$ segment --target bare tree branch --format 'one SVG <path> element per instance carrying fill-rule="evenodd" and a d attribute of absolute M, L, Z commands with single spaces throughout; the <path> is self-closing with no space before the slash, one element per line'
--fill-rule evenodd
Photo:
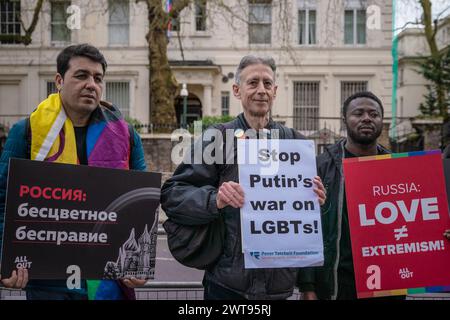
<path fill-rule="evenodd" d="M 436 19 L 439 20 L 441 16 L 442 15 L 448 10 L 450 9 L 450 6 L 447 7 L 443 10 L 437 15 Z"/>
<path fill-rule="evenodd" d="M 402 30 L 406 28 L 409 25 L 423 26 L 423 24 L 419 21 L 414 22 L 408 21 L 410 22 L 406 22 L 402 27 L 395 28 L 394 31 Z"/>
<path fill-rule="evenodd" d="M 180 32 L 180 28 L 178 28 L 176 32 L 177 32 L 177 36 L 179 45 L 180 53 L 181 53 L 182 61 L 185 61 L 183 46 L 182 44 Z"/>

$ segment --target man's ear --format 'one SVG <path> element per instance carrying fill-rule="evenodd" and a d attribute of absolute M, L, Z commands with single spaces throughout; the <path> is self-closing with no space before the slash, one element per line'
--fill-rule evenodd
<path fill-rule="evenodd" d="M 61 90 L 64 84 L 63 78 L 58 72 L 55 77 L 55 81 L 58 92 Z"/>
<path fill-rule="evenodd" d="M 234 83 L 232 87 L 234 96 L 238 99 L 241 99 L 240 89 L 239 85 L 235 84 Z"/>

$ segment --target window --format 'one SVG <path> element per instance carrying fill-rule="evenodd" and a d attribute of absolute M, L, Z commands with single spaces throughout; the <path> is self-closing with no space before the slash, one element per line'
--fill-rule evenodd
<path fill-rule="evenodd" d="M 181 31 L 180 30 L 180 18 L 178 17 L 176 18 L 172 18 L 170 21 L 169 30 L 173 32 Z"/>
<path fill-rule="evenodd" d="M 369 90 L 368 89 L 368 82 L 366 81 L 341 81 L 341 109 L 342 111 L 343 104 L 348 97 L 358 92 L 365 91 Z M 341 119 L 341 131 L 343 131 L 345 127 L 345 125 Z"/>
<path fill-rule="evenodd" d="M 180 17 L 179 15 L 175 18 L 170 18 L 169 24 L 168 27 L 168 31 L 175 32 L 177 32 L 181 30 L 180 27 Z M 165 0 L 166 2 L 166 6 L 165 11 L 168 13 L 170 13 L 172 9 L 172 8 L 176 3 L 179 0 Z"/>
<path fill-rule="evenodd" d="M 341 106 L 343 106 L 344 101 L 350 96 L 355 93 L 368 90 L 368 82 L 366 81 L 341 81 Z"/>
<path fill-rule="evenodd" d="M 68 14 L 66 10 L 70 5 L 70 1 L 51 1 L 51 41 L 58 42 L 70 42 L 71 38 L 71 32 L 68 28 L 66 23 L 67 23 Z"/>
<path fill-rule="evenodd" d="M 195 8 L 195 23 L 196 31 L 206 31 L 206 0 L 196 0 L 194 4 Z"/>
<path fill-rule="evenodd" d="M 312 44 L 316 44 L 316 10 L 298 10 L 298 22 L 299 40 L 299 44 L 303 45 Z"/>
<path fill-rule="evenodd" d="M 16 0 L 0 0 L 0 35 L 5 36 L 11 36 L 11 38 L 0 40 L 0 43 L 5 44 L 11 44 L 18 43 L 17 39 L 14 38 L 14 36 L 20 36 L 21 32 L 20 15 L 20 1 Z"/>
<path fill-rule="evenodd" d="M 229 115 L 230 101 L 230 93 L 227 91 L 222 91 L 221 94 L 221 103 L 222 115 Z"/>
<path fill-rule="evenodd" d="M 109 22 L 108 26 L 109 40 L 110 45 L 129 45 L 129 0 L 109 0 Z"/>
<path fill-rule="evenodd" d="M 271 20 L 272 6 L 271 1 L 263 0 L 249 0 L 249 44 L 271 44 Z"/>
<path fill-rule="evenodd" d="M 319 108 L 320 104 L 319 101 L 320 93 L 319 88 L 320 82 L 318 81 L 307 82 L 301 81 L 296 81 L 294 84 L 294 120 L 294 128 L 301 131 L 317 131 L 319 128 Z"/>
<path fill-rule="evenodd" d="M 353 94 L 359 92 L 363 91 L 367 91 L 368 84 L 367 81 L 341 81 L 341 110 L 344 105 L 344 101 Z M 343 121 L 341 119 L 341 131 L 345 133 L 345 125 Z"/>
<path fill-rule="evenodd" d="M 129 82 L 106 82 L 106 100 L 114 104 L 121 112 L 124 117 L 130 116 L 130 99 L 129 86 Z"/>
<path fill-rule="evenodd" d="M 364 10 L 352 9 L 350 10 L 345 10 L 345 14 L 344 23 L 345 27 L 344 34 L 344 44 L 366 44 L 366 11 Z"/>
<path fill-rule="evenodd" d="M 58 91 L 56 87 L 56 85 L 54 81 L 48 81 L 47 83 L 46 81 L 47 89 L 46 87 L 47 91 L 47 96 L 51 95 L 49 94 L 57 93 Z"/>

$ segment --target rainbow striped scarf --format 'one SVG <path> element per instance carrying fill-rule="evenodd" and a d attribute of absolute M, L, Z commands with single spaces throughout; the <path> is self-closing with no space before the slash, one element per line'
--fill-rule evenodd
<path fill-rule="evenodd" d="M 75 133 L 72 122 L 67 116 L 62 105 L 59 94 L 52 94 L 38 106 L 38 108 L 30 115 L 30 122 L 32 134 L 31 147 L 31 160 L 46 161 L 61 163 L 79 164 L 76 146 Z M 86 138 L 88 165 L 91 166 L 126 169 L 129 169 L 130 145 L 130 135 L 127 123 L 122 118 L 119 110 L 113 106 L 102 103 L 104 107 L 97 107 L 91 116 L 87 131 L 87 138 Z"/>
<path fill-rule="evenodd" d="M 30 115 L 31 137 L 31 159 L 33 160 L 72 164 L 79 164 L 76 147 L 75 132 L 72 122 L 65 113 L 59 94 L 52 94 L 47 99 L 40 103 L 36 110 Z M 102 102 L 100 106 L 92 113 L 87 130 L 86 140 L 88 165 L 92 166 L 125 169 L 129 169 L 130 148 L 130 132 L 118 109 L 113 106 Z M 130 290 L 122 285 L 119 281 L 107 280 L 88 280 L 88 295 L 90 300 L 101 300 L 106 299 L 110 300 L 133 299 L 134 290 Z"/>

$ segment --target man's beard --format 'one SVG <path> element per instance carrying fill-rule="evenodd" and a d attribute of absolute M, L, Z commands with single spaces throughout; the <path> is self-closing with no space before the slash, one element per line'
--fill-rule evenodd
<path fill-rule="evenodd" d="M 363 136 L 359 135 L 357 131 L 347 130 L 347 133 L 353 142 L 363 145 L 369 145 L 375 143 L 381 134 L 382 131 L 381 128 L 376 128 L 376 130 L 370 135 L 365 135 Z"/>

